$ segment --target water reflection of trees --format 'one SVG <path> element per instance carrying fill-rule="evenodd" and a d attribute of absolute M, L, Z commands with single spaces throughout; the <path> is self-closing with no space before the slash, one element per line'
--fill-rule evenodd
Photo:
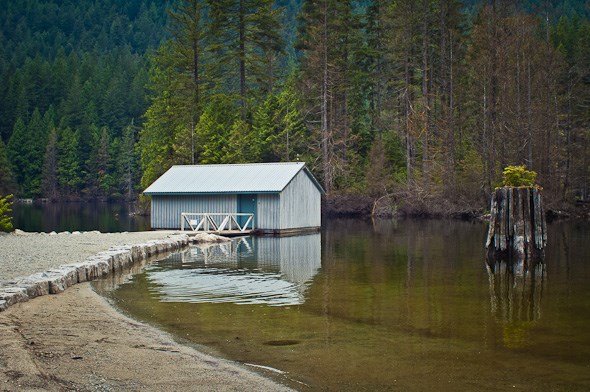
<path fill-rule="evenodd" d="M 489 281 L 491 311 L 496 321 L 503 326 L 503 339 L 505 347 L 516 348 L 526 346 L 528 331 L 541 316 L 541 303 L 546 275 L 546 269 L 544 261 L 539 261 L 527 269 L 523 263 L 516 262 L 512 263 L 502 260 L 487 260 L 486 265 Z"/>

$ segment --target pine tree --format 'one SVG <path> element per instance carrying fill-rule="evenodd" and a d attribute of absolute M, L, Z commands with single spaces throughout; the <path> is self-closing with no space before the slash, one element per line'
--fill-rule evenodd
<path fill-rule="evenodd" d="M 11 137 L 8 144 L 8 153 L 19 188 L 19 194 L 24 197 L 31 197 L 39 195 L 41 191 L 41 175 L 46 137 L 46 132 L 43 121 L 38 109 L 35 110 L 27 127 L 22 119 L 17 120 Z"/>
<path fill-rule="evenodd" d="M 348 163 L 351 132 L 351 127 L 349 110 L 350 86 L 349 80 L 352 61 L 350 46 L 357 20 L 353 17 L 351 1 L 318 0 L 304 1 L 301 12 L 298 46 L 304 53 L 302 63 L 303 95 L 308 98 L 305 104 L 309 112 L 318 114 L 308 118 L 310 125 L 320 124 L 314 127 L 316 134 L 316 148 L 321 159 L 321 170 L 324 187 L 329 194 L 333 189 L 339 177 L 347 177 L 350 167 Z"/>
<path fill-rule="evenodd" d="M 134 199 L 136 194 L 136 187 L 138 183 L 138 175 L 137 154 L 135 146 L 136 143 L 135 136 L 136 129 L 132 124 L 124 128 L 121 143 L 120 151 L 118 155 L 119 159 L 118 163 L 119 183 L 119 188 L 126 199 L 126 200 L 130 201 Z"/>
<path fill-rule="evenodd" d="M 44 155 L 48 132 L 47 125 L 43 120 L 39 110 L 36 108 L 33 112 L 27 130 L 31 143 L 31 156 L 28 164 L 31 171 L 30 185 L 30 190 L 33 195 L 37 195 L 41 194 L 41 177 Z"/>
<path fill-rule="evenodd" d="M 210 48 L 215 55 L 216 60 L 212 67 L 211 73 L 215 78 L 218 85 L 218 91 L 234 94 L 239 97 L 242 121 L 247 121 L 248 101 L 256 96 L 257 89 L 267 93 L 272 91 L 277 71 L 274 66 L 277 55 L 283 52 L 284 43 L 279 33 L 282 9 L 274 9 L 272 0 L 209 0 L 211 20 L 209 35 L 212 41 Z"/>
<path fill-rule="evenodd" d="M 176 130 L 179 124 L 186 125 L 187 118 L 176 110 L 182 103 L 175 92 L 173 82 L 176 76 L 173 67 L 168 60 L 174 56 L 171 45 L 168 43 L 163 45 L 152 59 L 153 63 L 150 72 L 150 88 L 153 93 L 151 104 L 144 116 L 145 120 L 139 136 L 140 161 L 143 172 L 141 187 L 146 188 L 169 168 L 174 164 L 174 143 Z"/>
<path fill-rule="evenodd" d="M 145 115 L 146 120 L 139 136 L 141 164 L 143 171 L 142 186 L 146 187 L 158 177 L 174 163 L 195 163 L 197 159 L 197 149 L 195 143 L 195 130 L 202 113 L 202 99 L 207 93 L 209 81 L 203 75 L 202 67 L 204 50 L 205 27 L 202 2 L 197 0 L 187 0 L 182 2 L 176 10 L 170 11 L 172 25 L 173 39 L 163 44 L 152 58 L 149 87 L 152 93 L 152 101 Z"/>
<path fill-rule="evenodd" d="M 111 166 L 109 150 L 110 146 L 109 134 L 107 128 L 103 127 L 100 132 L 100 137 L 97 146 L 96 159 L 97 165 L 96 172 L 93 174 L 97 177 L 98 191 L 98 196 L 102 199 L 106 198 L 112 191 L 112 179 L 110 167 Z"/>
<path fill-rule="evenodd" d="M 4 143 L 0 137 L 0 195 L 4 195 L 11 194 L 14 190 L 14 185 L 12 175 L 12 171 L 8 155 L 7 149 Z"/>
<path fill-rule="evenodd" d="M 78 146 L 78 133 L 74 131 L 69 127 L 66 127 L 59 130 L 58 137 L 58 155 L 57 172 L 59 185 L 63 195 L 70 196 L 77 196 L 81 182 L 80 171 L 80 165 L 77 154 Z"/>
<path fill-rule="evenodd" d="M 253 114 L 251 139 L 255 141 L 258 147 L 260 160 L 265 162 L 286 161 L 307 157 L 309 150 L 308 142 L 309 134 L 300 110 L 301 103 L 294 89 L 294 81 L 290 80 L 283 89 L 279 95 L 269 95 L 265 101 L 257 108 Z"/>
<path fill-rule="evenodd" d="M 7 145 L 8 153 L 8 157 L 11 164 L 15 179 L 19 189 L 19 193 L 24 196 L 28 196 L 24 188 L 24 184 L 29 181 L 30 176 L 28 163 L 30 154 L 30 141 L 28 137 L 26 125 L 20 116 L 15 123 L 12 133 Z"/>
<path fill-rule="evenodd" d="M 199 158 L 198 163 L 208 164 L 221 163 L 232 163 L 231 153 L 228 157 L 228 150 L 227 145 L 231 134 L 230 130 L 239 131 L 243 128 L 233 128 L 235 123 L 238 119 L 234 105 L 230 97 L 223 95 L 218 95 L 209 99 L 209 103 L 205 108 L 195 129 L 195 135 Z"/>
<path fill-rule="evenodd" d="M 45 154 L 44 159 L 42 182 L 42 186 L 43 196 L 51 200 L 56 200 L 59 196 L 59 188 L 57 171 L 58 169 L 58 156 L 57 135 L 55 127 L 53 127 L 50 132 Z"/>
<path fill-rule="evenodd" d="M 224 154 L 223 161 L 230 163 L 238 163 L 259 162 L 261 153 L 261 141 L 254 137 L 254 139 L 249 124 L 239 119 L 234 122 L 231 127 L 228 135 L 227 142 L 223 148 Z"/>

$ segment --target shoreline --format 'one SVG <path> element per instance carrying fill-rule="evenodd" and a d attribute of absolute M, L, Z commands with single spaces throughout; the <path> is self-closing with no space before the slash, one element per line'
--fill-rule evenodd
<path fill-rule="evenodd" d="M 151 326 L 129 318 L 116 310 L 86 282 L 75 286 L 58 295 L 49 295 L 15 305 L 0 314 L 0 334 L 3 338 L 0 342 L 0 391 L 58 391 L 69 390 L 92 391 L 139 390 L 175 391 L 181 390 L 204 391 L 226 391 L 247 390 L 270 391 L 290 391 L 290 389 L 243 367 L 236 363 L 208 355 L 176 342 L 170 335 Z"/>
<path fill-rule="evenodd" d="M 237 363 L 214 357 L 177 342 L 167 333 L 123 315 L 104 298 L 92 289 L 90 283 L 81 281 L 58 295 L 44 295 L 17 303 L 0 312 L 0 391 L 58 391 L 69 390 L 92 391 L 129 390 L 158 390 L 233 391 L 240 390 L 287 391 L 292 390 Z M 65 263 L 80 262 L 70 257 L 94 258 L 86 255 L 92 246 L 79 242 L 87 234 L 65 236 L 65 243 L 73 243 L 72 248 L 63 253 L 63 244 L 44 250 L 49 255 L 54 269 Z M 104 251 L 124 244 L 114 242 L 132 238 L 136 243 L 138 238 L 155 242 L 172 233 L 166 232 L 144 232 L 95 235 L 111 241 L 98 241 L 96 245 Z M 36 240 L 42 241 L 50 235 L 25 233 L 16 240 L 19 246 L 13 246 L 12 250 L 32 249 Z M 3 252 L 0 262 L 0 273 L 7 270 L 10 252 Z M 34 273 L 44 264 L 26 266 Z M 28 277 L 13 277 L 14 281 Z M 6 243 L 4 235 L 0 241 Z"/>

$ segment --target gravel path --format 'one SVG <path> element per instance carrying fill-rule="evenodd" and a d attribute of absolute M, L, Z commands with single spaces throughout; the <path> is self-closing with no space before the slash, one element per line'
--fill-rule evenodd
<path fill-rule="evenodd" d="M 61 265 L 81 262 L 88 257 L 117 245 L 128 245 L 144 243 L 151 240 L 162 239 L 175 232 L 172 231 L 150 231 L 148 232 L 111 233 L 87 232 L 61 233 L 57 234 L 35 233 L 14 233 L 0 235 L 0 281 L 25 276 L 55 268 Z"/>

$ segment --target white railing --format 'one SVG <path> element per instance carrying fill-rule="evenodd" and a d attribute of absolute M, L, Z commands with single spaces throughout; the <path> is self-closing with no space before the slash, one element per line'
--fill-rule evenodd
<path fill-rule="evenodd" d="M 181 230 L 184 231 L 185 227 L 193 231 L 215 232 L 228 231 L 232 230 L 235 231 L 245 232 L 249 230 L 254 230 L 254 213 L 181 213 Z M 238 217 L 244 217 L 248 218 L 242 226 L 238 221 Z"/>

